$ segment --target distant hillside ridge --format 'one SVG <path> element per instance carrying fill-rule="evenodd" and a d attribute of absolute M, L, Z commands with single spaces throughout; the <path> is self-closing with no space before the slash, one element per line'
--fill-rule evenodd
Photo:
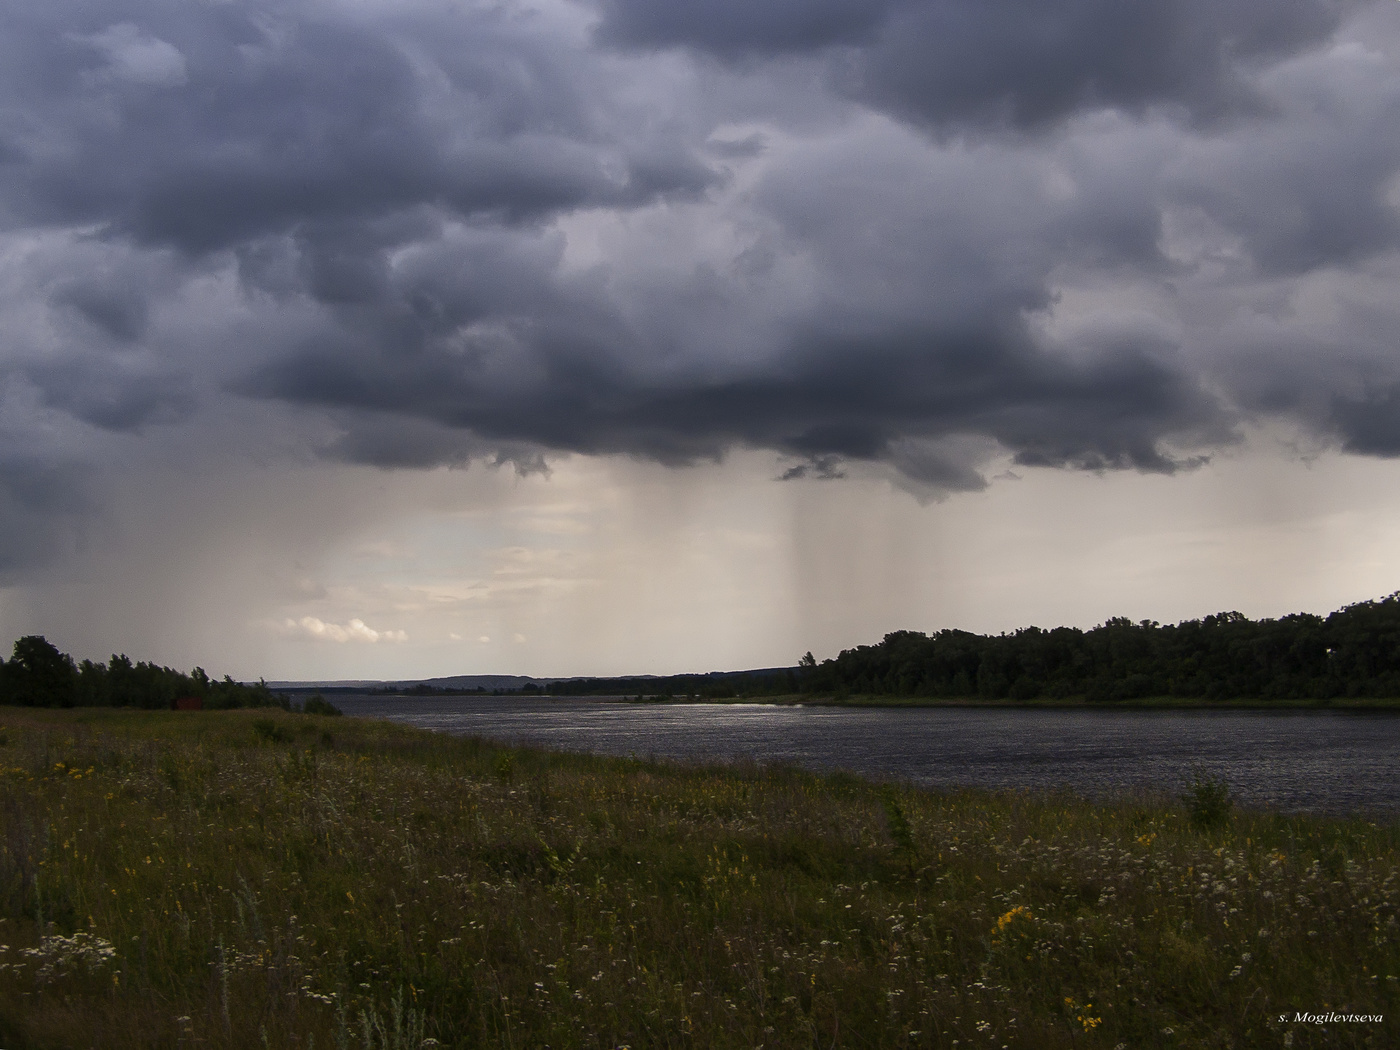
<path fill-rule="evenodd" d="M 446 695 L 483 694 L 585 696 L 618 696 L 731 698 L 746 695 L 770 695 L 791 694 L 797 692 L 797 666 L 659 676 L 650 674 L 604 677 L 575 676 L 567 679 L 513 675 L 465 675 L 393 681 L 369 680 L 286 681 L 269 683 L 271 688 L 291 692 L 360 693 L 369 692 L 388 695 Z"/>
<path fill-rule="evenodd" d="M 436 692 L 517 691 L 529 685 L 541 686 L 556 679 L 515 675 L 458 675 L 438 678 L 398 680 L 338 680 L 284 681 L 268 683 L 271 688 L 297 692 L 319 691 L 364 693 Z"/>
<path fill-rule="evenodd" d="M 537 691 L 558 696 L 601 696 L 696 697 L 708 699 L 724 699 L 748 696 L 769 696 L 794 694 L 800 691 L 796 666 L 735 671 L 723 671 L 665 676 L 633 676 L 609 678 L 576 678 L 555 680 Z"/>
<path fill-rule="evenodd" d="M 907 630 L 887 634 L 880 643 L 849 649 L 818 664 L 808 653 L 797 672 L 800 692 L 840 696 L 850 694 L 988 700 L 1079 699 L 1110 702 L 1152 697 L 1215 700 L 1315 700 L 1400 697 L 1400 591 L 1385 598 L 1351 604 L 1326 616 L 1301 613 L 1254 621 L 1235 611 L 1169 625 L 1114 617 L 1094 629 L 1029 627 L 995 637 L 948 629 L 929 635 Z"/>

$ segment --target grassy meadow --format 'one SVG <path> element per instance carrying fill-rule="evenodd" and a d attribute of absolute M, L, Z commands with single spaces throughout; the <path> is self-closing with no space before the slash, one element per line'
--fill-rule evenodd
<path fill-rule="evenodd" d="M 8 1049 L 72 1047 L 368 1048 L 468 1047 L 972 1047 L 1083 1048 L 1400 1046 L 1400 823 L 1232 812 L 1211 783 L 1199 783 L 1190 804 L 1165 796 L 1094 805 L 1069 795 L 925 791 L 779 768 L 682 766 L 514 749 L 374 722 L 263 711 L 179 712 L 0 710 L 0 1045 Z M 1384 1021 L 1305 1022 L 1299 1014 L 1384 1014 Z"/>

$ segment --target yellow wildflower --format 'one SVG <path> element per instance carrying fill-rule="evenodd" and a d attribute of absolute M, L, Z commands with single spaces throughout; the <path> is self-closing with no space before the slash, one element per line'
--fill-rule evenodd
<path fill-rule="evenodd" d="M 999 917 L 996 923 L 995 932 L 1000 933 L 1009 925 L 1019 917 L 1023 917 L 1027 919 L 1032 919 L 1031 911 L 1024 906 L 1019 905 L 1012 908 Z"/>

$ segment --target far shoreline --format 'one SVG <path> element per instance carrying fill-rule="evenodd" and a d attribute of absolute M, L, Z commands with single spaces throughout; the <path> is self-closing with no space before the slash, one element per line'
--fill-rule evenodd
<path fill-rule="evenodd" d="M 1244 699 L 1216 700 L 1193 698 L 1162 697 L 1112 701 L 1091 701 L 1081 697 L 1018 700 L 1004 699 L 912 697 L 873 695 L 848 696 L 791 694 L 765 696 L 711 697 L 632 694 L 583 694 L 442 692 L 438 693 L 365 693 L 352 694 L 392 700 L 474 699 L 479 700 L 563 700 L 640 705 L 702 705 L 725 706 L 749 704 L 796 707 L 857 708 L 972 708 L 1054 710 L 1253 710 L 1282 711 L 1400 712 L 1400 698 L 1291 699 L 1285 700 Z M 333 697 L 336 691 L 324 690 Z"/>

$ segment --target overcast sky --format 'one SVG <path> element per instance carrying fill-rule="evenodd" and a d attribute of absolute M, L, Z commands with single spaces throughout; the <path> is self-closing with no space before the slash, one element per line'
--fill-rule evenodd
<path fill-rule="evenodd" d="M 80 658 L 120 653 L 242 678 L 387 678 L 466 673 L 659 673 L 788 664 L 910 629 L 1093 625 L 1112 615 L 1172 621 L 1234 608 L 1254 617 L 1331 608 L 1400 590 L 1400 4 L 1392 0 L 286 0 L 22 0 L 0 8 L 0 635 L 42 634 Z"/>

